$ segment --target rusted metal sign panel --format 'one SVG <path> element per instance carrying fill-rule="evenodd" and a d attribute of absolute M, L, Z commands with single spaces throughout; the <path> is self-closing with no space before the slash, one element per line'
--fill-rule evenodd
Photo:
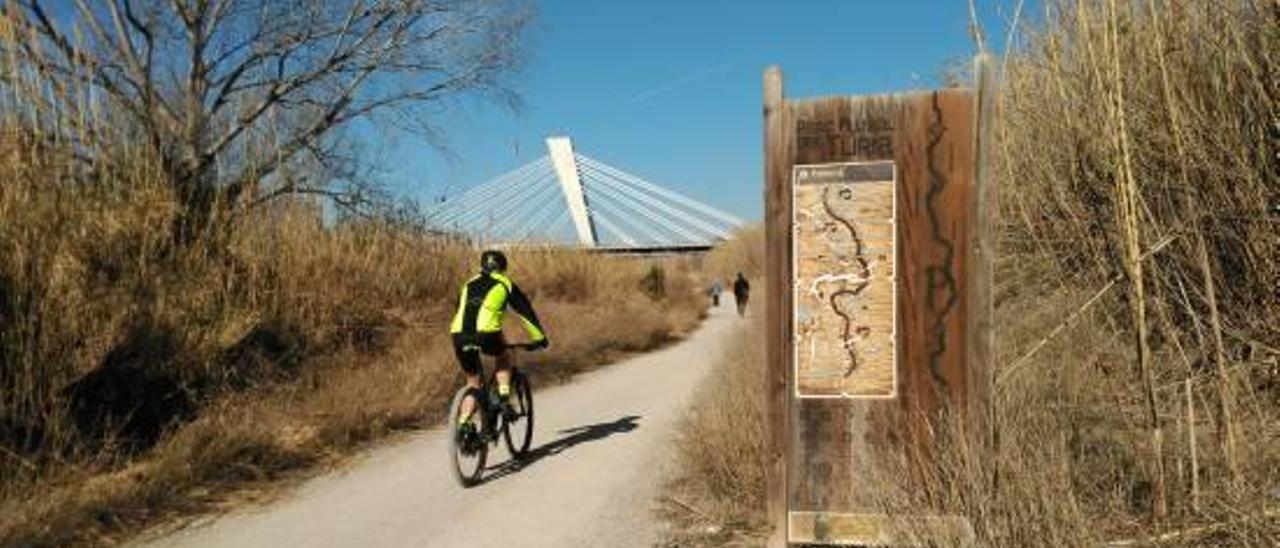
<path fill-rule="evenodd" d="M 954 410 L 981 418 L 968 407 L 986 400 L 988 325 L 986 225 L 980 217 L 975 115 L 979 107 L 972 90 L 954 89 L 879 96 L 790 101 L 783 98 L 780 72 L 773 68 L 765 77 L 767 274 L 770 297 L 767 305 L 771 444 L 775 447 L 769 506 L 777 531 L 771 543 L 879 544 L 893 541 L 886 524 L 895 519 L 880 514 L 871 478 L 885 479 L 879 463 L 887 458 L 911 464 L 903 482 L 927 481 L 932 474 L 932 437 L 943 411 Z M 957 517 L 930 517 L 939 524 L 955 525 Z"/>

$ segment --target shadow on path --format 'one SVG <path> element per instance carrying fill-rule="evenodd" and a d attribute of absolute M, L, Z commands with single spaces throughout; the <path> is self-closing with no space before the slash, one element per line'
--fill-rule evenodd
<path fill-rule="evenodd" d="M 547 457 L 555 455 L 581 443 L 597 441 L 618 434 L 628 433 L 639 427 L 638 422 L 641 417 L 636 415 L 630 415 L 611 422 L 603 422 L 565 429 L 558 432 L 562 437 L 534 448 L 521 458 L 513 458 L 493 468 L 493 473 L 481 479 L 480 484 L 487 483 L 518 472 Z"/>

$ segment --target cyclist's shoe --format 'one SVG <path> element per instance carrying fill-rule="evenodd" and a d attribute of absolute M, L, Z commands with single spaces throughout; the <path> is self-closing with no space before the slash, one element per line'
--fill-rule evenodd
<path fill-rule="evenodd" d="M 475 453 L 481 445 L 478 432 L 476 430 L 474 425 L 469 422 L 458 425 L 458 432 L 459 444 L 463 454 L 469 456 Z"/>
<path fill-rule="evenodd" d="M 519 418 L 520 414 L 516 408 L 511 403 L 511 397 L 509 396 L 499 398 L 498 406 L 504 420 L 509 421 Z"/>

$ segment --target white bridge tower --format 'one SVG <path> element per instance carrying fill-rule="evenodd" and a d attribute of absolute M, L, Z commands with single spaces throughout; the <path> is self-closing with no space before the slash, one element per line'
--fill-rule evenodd
<path fill-rule="evenodd" d="M 550 157 L 565 198 L 580 244 L 589 247 L 597 247 L 598 241 L 594 223 L 581 182 L 579 170 L 570 138 L 561 136 L 549 137 L 546 141 Z"/>

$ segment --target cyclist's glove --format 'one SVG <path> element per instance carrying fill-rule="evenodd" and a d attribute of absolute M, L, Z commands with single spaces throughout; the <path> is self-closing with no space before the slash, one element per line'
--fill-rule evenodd
<path fill-rule="evenodd" d="M 534 350 L 541 350 L 546 348 L 550 346 L 549 339 L 544 337 L 544 338 L 532 344 L 531 347 Z"/>

